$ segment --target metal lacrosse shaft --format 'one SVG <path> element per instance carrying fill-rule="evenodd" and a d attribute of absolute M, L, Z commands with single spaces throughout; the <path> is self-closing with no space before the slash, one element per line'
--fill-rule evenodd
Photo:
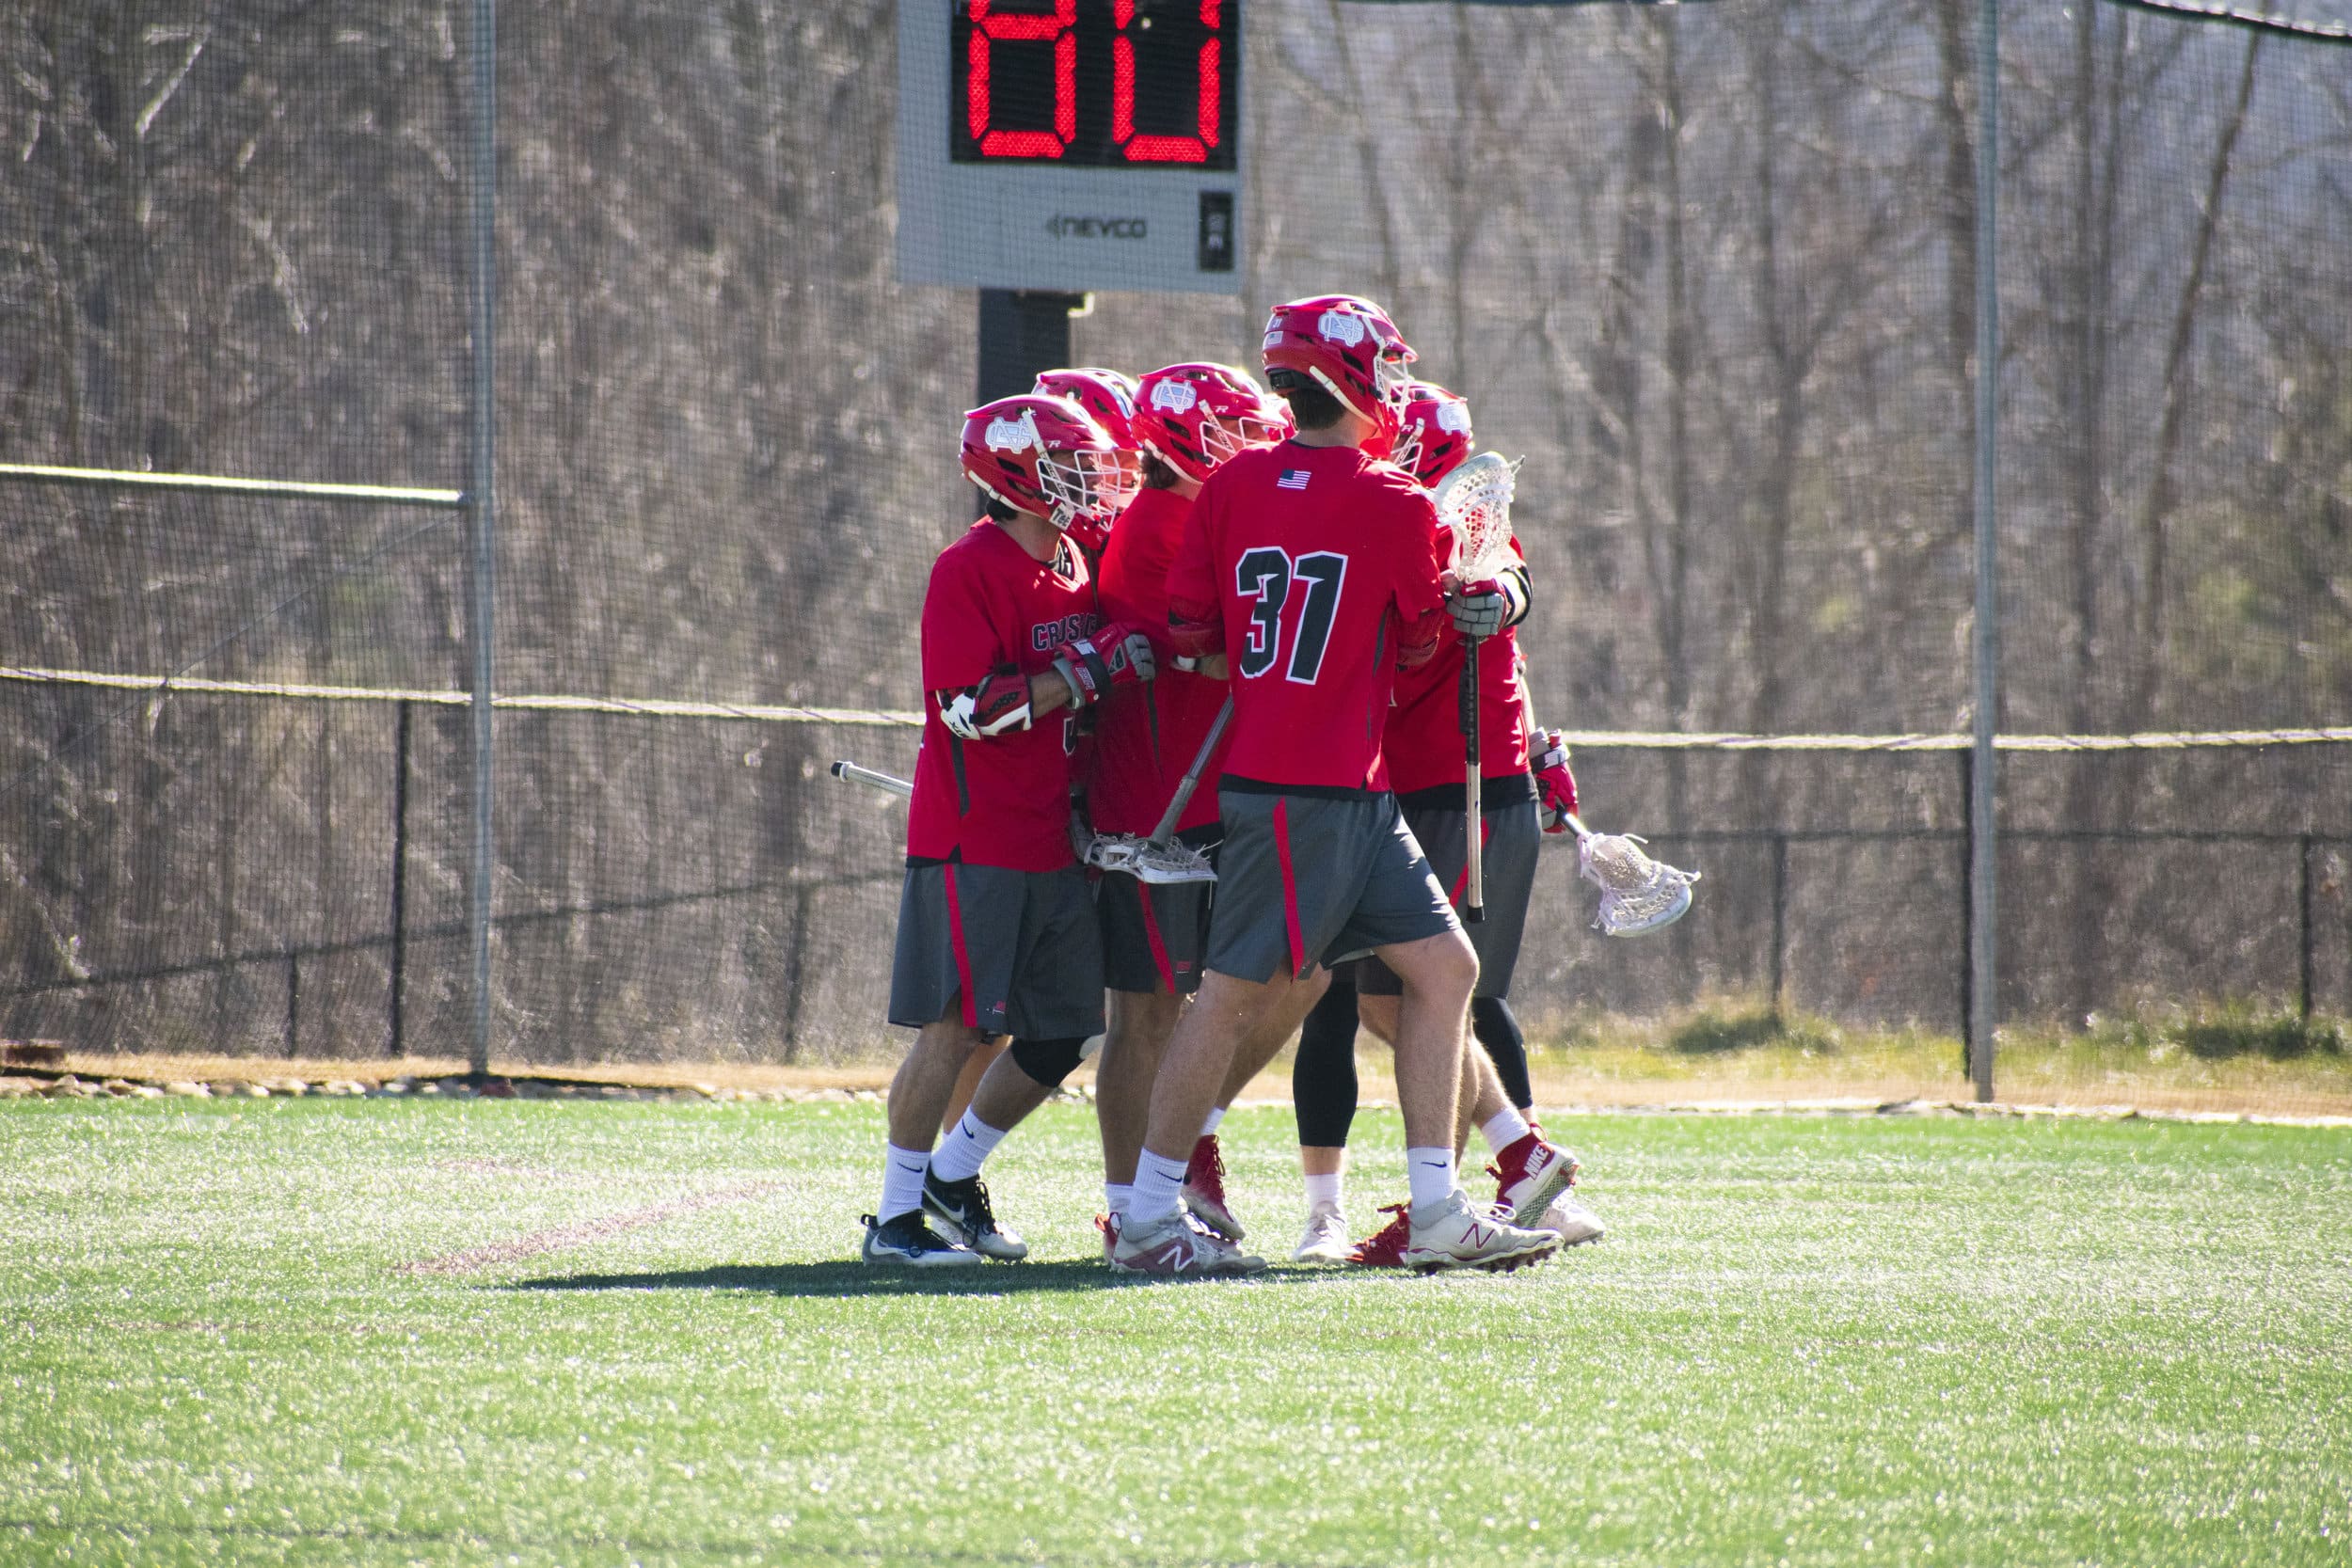
<path fill-rule="evenodd" d="M 1148 841 L 1154 845 L 1165 846 L 1171 842 L 1179 821 L 1196 790 L 1199 780 L 1220 742 L 1233 714 L 1234 705 L 1232 695 L 1228 695 L 1190 766 L 1183 777 Z"/>
<path fill-rule="evenodd" d="M 1465 737 L 1466 773 L 1465 783 L 1466 822 L 1465 845 L 1467 878 L 1463 918 L 1466 923 L 1483 923 L 1483 821 L 1480 706 L 1481 697 L 1479 658 L 1482 639 L 1464 636 L 1465 657 L 1460 685 L 1461 724 Z"/>
<path fill-rule="evenodd" d="M 837 760 L 831 765 L 831 773 L 837 779 L 863 784 L 910 800 L 914 790 L 911 783 L 888 774 L 866 768 L 845 760 Z"/>

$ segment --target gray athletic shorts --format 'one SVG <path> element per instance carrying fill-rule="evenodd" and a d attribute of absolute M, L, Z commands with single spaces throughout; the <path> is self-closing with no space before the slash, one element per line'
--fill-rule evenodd
<path fill-rule="evenodd" d="M 1264 793 L 1228 786 L 1220 790 L 1220 812 L 1225 833 L 1205 961 L 1206 968 L 1254 983 L 1362 956 L 1377 947 L 1414 942 L 1461 927 L 1391 794 L 1334 796 Z"/>
<path fill-rule="evenodd" d="M 1483 920 L 1463 927 L 1480 958 L 1480 973 L 1475 996 L 1506 997 L 1521 944 L 1539 855 L 1541 835 L 1535 800 L 1522 797 L 1501 805 L 1482 803 L 1485 824 Z M 1412 803 L 1402 808 L 1407 826 L 1423 847 L 1435 875 L 1458 910 L 1466 899 L 1465 814 L 1456 789 L 1452 807 Z M 1367 958 L 1356 966 L 1355 978 L 1360 994 L 1398 995 L 1402 989 L 1398 977 L 1376 958 Z M 1516 795 L 1509 781 L 1487 781 L 1487 790 Z"/>
<path fill-rule="evenodd" d="M 1147 884 L 1121 873 L 1102 875 L 1095 894 L 1103 943 L 1105 985 L 1111 990 L 1130 992 L 1187 995 L 1198 991 L 1208 931 L 1215 883 Z M 1214 824 L 1179 833 L 1180 840 L 1201 849 L 1215 864 L 1222 831 Z"/>
<path fill-rule="evenodd" d="M 1034 1039 L 1063 1039 L 1093 1036 L 1104 1029 L 1103 961 L 1096 916 L 1085 871 L 1074 864 L 1047 874 L 960 863 L 930 863 L 907 867 L 897 932 L 889 1011 L 891 1023 L 918 1028 L 953 1014 L 979 1031 Z"/>

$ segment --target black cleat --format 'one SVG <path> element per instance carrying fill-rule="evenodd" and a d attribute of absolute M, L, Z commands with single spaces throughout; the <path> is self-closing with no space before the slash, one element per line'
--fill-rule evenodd
<path fill-rule="evenodd" d="M 924 1268 L 978 1266 L 985 1260 L 976 1252 L 931 1230 L 920 1210 L 913 1210 L 880 1222 L 871 1214 L 862 1216 L 866 1228 L 860 1255 L 866 1263 Z"/>
<path fill-rule="evenodd" d="M 988 1190 L 983 1180 L 977 1176 L 959 1181 L 946 1181 L 927 1172 L 923 1192 L 923 1208 L 942 1221 L 951 1237 L 984 1257 L 1000 1260 L 1021 1260 L 1028 1255 L 1029 1247 L 1018 1235 L 1000 1227 L 993 1213 Z"/>

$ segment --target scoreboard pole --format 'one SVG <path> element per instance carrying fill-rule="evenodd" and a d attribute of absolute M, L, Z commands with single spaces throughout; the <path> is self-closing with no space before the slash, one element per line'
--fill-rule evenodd
<path fill-rule="evenodd" d="M 1071 319 L 1087 309 L 1087 293 L 984 288 L 978 290 L 977 404 L 1028 392 L 1040 372 L 1069 366 L 1072 359 Z"/>

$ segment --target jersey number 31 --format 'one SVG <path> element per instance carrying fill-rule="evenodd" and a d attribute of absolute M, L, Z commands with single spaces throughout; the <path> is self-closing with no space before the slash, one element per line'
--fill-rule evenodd
<path fill-rule="evenodd" d="M 1255 600 L 1247 643 L 1238 659 L 1240 673 L 1247 678 L 1263 676 L 1280 661 L 1284 613 L 1295 582 L 1305 585 L 1304 605 L 1296 618 L 1295 638 L 1284 676 L 1291 681 L 1310 685 L 1315 681 L 1335 620 L 1348 558 L 1334 552 L 1311 552 L 1294 558 L 1279 547 L 1265 546 L 1248 550 L 1237 562 L 1235 592 L 1243 600 Z"/>

